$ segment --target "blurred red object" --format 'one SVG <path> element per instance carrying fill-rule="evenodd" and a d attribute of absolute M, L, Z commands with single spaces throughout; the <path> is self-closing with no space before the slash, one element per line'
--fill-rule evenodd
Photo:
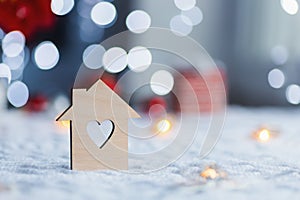
<path fill-rule="evenodd" d="M 40 112 L 46 110 L 48 106 L 48 100 L 45 96 L 41 95 L 37 95 L 29 99 L 28 103 L 26 105 L 26 110 L 30 112 Z"/>
<path fill-rule="evenodd" d="M 146 112 L 150 113 L 150 110 L 153 115 L 158 116 L 165 113 L 167 108 L 167 104 L 165 99 L 161 97 L 154 97 L 149 101 Z"/>
<path fill-rule="evenodd" d="M 25 36 L 28 39 L 32 38 L 35 33 L 42 29 L 46 29 L 50 28 L 54 25 L 55 19 L 55 15 L 52 13 L 50 5 L 52 0 L 0 0 L 0 28 L 7 32 L 18 30 L 22 32 Z"/>
<path fill-rule="evenodd" d="M 176 77 L 175 89 L 179 103 L 177 107 L 177 111 L 180 111 L 185 113 L 206 112 L 218 111 L 224 108 L 226 101 L 226 97 L 225 97 L 227 90 L 226 83 L 227 79 L 225 70 L 221 68 L 209 71 L 200 75 L 198 72 L 192 69 L 190 70 L 186 70 L 181 72 L 181 76 Z M 214 100 L 211 98 L 213 93 Z M 207 84 L 211 85 L 209 88 Z"/>

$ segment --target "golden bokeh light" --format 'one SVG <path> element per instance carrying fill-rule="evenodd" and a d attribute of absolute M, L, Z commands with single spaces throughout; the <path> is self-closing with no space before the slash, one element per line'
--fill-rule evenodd
<path fill-rule="evenodd" d="M 156 123 L 155 128 L 155 132 L 159 134 L 164 134 L 168 133 L 171 129 L 172 128 L 172 124 L 170 120 L 166 119 L 161 119 L 163 120 L 160 120 Z"/>
<path fill-rule="evenodd" d="M 276 136 L 278 132 L 275 130 L 271 130 L 267 128 L 259 128 L 258 130 L 252 133 L 252 136 L 256 141 L 264 143 L 267 142 L 271 141 L 269 140 Z"/>
<path fill-rule="evenodd" d="M 213 179 L 220 178 L 224 178 L 228 175 L 224 172 L 219 170 L 217 170 L 217 168 L 213 166 L 208 166 L 210 167 L 206 167 L 200 174 L 200 176 L 204 178 L 205 179 Z"/>
<path fill-rule="evenodd" d="M 203 171 L 201 172 L 200 176 L 206 179 L 214 179 L 218 177 L 218 175 L 215 169 L 209 167 L 207 168 Z"/>
<path fill-rule="evenodd" d="M 58 121 L 55 123 L 57 127 L 61 130 L 69 130 L 70 128 L 70 121 Z"/>

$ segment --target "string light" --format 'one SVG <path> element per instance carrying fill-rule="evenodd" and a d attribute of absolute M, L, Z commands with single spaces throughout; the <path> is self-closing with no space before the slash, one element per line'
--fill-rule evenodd
<path fill-rule="evenodd" d="M 264 143 L 269 142 L 270 139 L 278 135 L 278 131 L 277 130 L 273 130 L 266 128 L 259 128 L 258 130 L 253 132 L 252 134 L 252 138 L 253 138 L 259 142 L 260 142 Z"/>
<path fill-rule="evenodd" d="M 172 124 L 171 120 L 167 119 L 162 119 L 158 121 L 155 125 L 154 132 L 160 135 L 164 135 L 168 133 L 169 133 L 172 128 Z"/>
<path fill-rule="evenodd" d="M 214 166 L 209 166 L 204 169 L 200 174 L 200 176 L 207 180 L 210 180 L 220 178 L 226 178 L 227 176 L 227 174 L 223 171 L 217 169 L 216 166 L 212 165 Z"/>
<path fill-rule="evenodd" d="M 60 127 L 64 128 L 68 128 L 69 130 L 70 126 L 70 121 L 60 121 L 57 123 L 61 126 Z"/>

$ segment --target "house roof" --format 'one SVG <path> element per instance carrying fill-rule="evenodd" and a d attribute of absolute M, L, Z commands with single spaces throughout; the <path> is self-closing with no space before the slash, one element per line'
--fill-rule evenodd
<path fill-rule="evenodd" d="M 56 120 L 59 121 L 65 121 L 74 119 L 74 112 L 73 114 L 74 106 L 74 100 L 79 101 L 75 98 L 79 98 L 79 96 L 84 96 L 84 100 L 81 101 L 83 101 L 87 99 L 92 100 L 96 97 L 100 97 L 95 99 L 101 99 L 102 101 L 101 102 L 105 101 L 109 101 L 113 104 L 118 104 L 118 109 L 127 109 L 128 111 L 126 118 L 140 118 L 140 115 L 133 109 L 119 96 L 101 80 L 99 79 L 88 89 L 74 89 L 72 90 L 73 94 L 72 95 L 73 105 L 72 105 L 63 112 Z M 109 106 L 108 109 L 110 109 Z M 78 110 L 77 108 L 76 111 Z"/>

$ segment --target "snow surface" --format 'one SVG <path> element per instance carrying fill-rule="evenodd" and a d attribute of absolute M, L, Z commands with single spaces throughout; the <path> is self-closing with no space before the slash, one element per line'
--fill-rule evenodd
<path fill-rule="evenodd" d="M 103 199 L 241 199 L 281 199 L 300 199 L 300 111 L 295 109 L 284 109 L 264 108 L 250 109 L 234 107 L 228 109 L 226 121 L 222 136 L 212 153 L 204 159 L 199 159 L 197 147 L 193 147 L 183 158 L 163 169 L 152 173 L 134 174 L 113 171 L 79 172 L 69 170 L 69 141 L 68 130 L 58 128 L 47 114 L 30 115 L 19 111 L 2 112 L 0 120 L 0 199 L 6 200 L 13 199 Z M 280 134 L 268 143 L 259 143 L 250 138 L 250 133 L 263 124 L 280 129 Z M 227 179 L 205 180 L 198 175 L 209 164 L 216 164 L 219 169 L 227 173 Z"/>

